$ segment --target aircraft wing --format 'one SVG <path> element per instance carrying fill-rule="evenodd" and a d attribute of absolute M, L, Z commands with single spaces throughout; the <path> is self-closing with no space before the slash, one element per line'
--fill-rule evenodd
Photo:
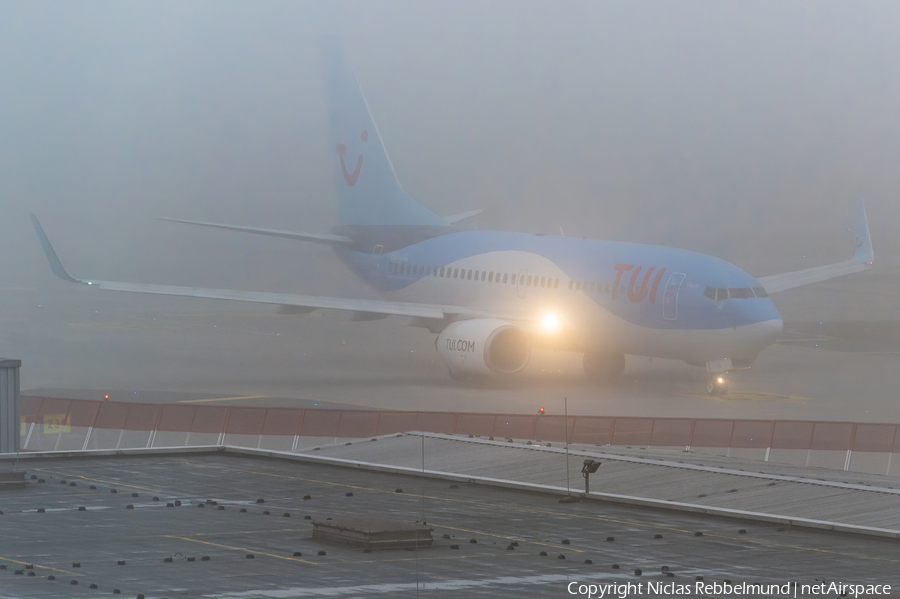
<path fill-rule="evenodd" d="M 869 264 L 849 260 L 840 263 L 763 277 L 758 279 L 769 295 L 779 292 L 827 280 L 848 274 L 862 271 L 871 268 Z"/>
<path fill-rule="evenodd" d="M 159 220 L 237 231 L 259 234 L 292 239 L 337 245 L 350 245 L 354 243 L 353 239 L 344 236 L 328 234 L 297 232 L 260 228 L 239 226 L 204 222 L 165 218 L 159 218 Z"/>
<path fill-rule="evenodd" d="M 520 314 L 499 315 L 492 313 L 485 313 L 458 306 L 319 296 L 192 287 L 76 279 L 66 271 L 37 218 L 31 213 L 32 222 L 54 274 L 66 281 L 85 285 L 102 290 L 175 296 L 182 296 L 267 304 L 312 309 L 332 309 L 354 312 L 358 320 L 369 320 L 370 316 L 387 315 L 407 316 L 441 320 L 449 316 L 477 317 L 482 316 L 505 317 L 513 319 L 522 318 Z"/>
<path fill-rule="evenodd" d="M 827 280 L 841 276 L 870 269 L 874 262 L 874 253 L 868 226 L 864 204 L 862 198 L 857 198 L 855 225 L 855 238 L 856 248 L 853 258 L 840 263 L 762 277 L 758 279 L 769 295 L 779 292 Z"/>
<path fill-rule="evenodd" d="M 161 285 L 99 281 L 75 281 L 103 290 L 130 292 L 162 295 L 195 297 L 308 308 L 334 309 L 369 314 L 411 316 L 426 318 L 443 319 L 445 314 L 442 308 L 425 304 L 358 299 L 276 293 Z"/>

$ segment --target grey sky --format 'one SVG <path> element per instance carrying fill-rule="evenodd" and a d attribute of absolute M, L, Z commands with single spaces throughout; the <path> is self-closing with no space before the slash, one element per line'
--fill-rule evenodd
<path fill-rule="evenodd" d="M 900 6 L 892 2 L 493 2 L 152 2 L 0 3 L 0 154 L 1 250 L 21 260 L 4 274 L 11 286 L 46 280 L 48 271 L 27 222 L 27 210 L 38 213 L 75 276 L 324 293 L 360 291 L 345 277 L 311 277 L 340 269 L 324 248 L 152 221 L 160 216 L 324 232 L 334 224 L 328 134 L 315 41 L 318 33 L 341 33 L 401 182 L 412 195 L 441 215 L 483 207 L 478 226 L 551 233 L 663 243 L 719 255 L 759 275 L 847 258 L 852 196 L 865 193 L 879 260 L 891 266 L 900 250 L 900 119 Z"/>

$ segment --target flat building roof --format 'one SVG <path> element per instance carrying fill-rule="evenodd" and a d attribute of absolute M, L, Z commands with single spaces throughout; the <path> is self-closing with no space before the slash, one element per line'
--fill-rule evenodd
<path fill-rule="evenodd" d="M 568 584 L 647 583 L 705 583 L 816 584 L 822 580 L 900 586 L 900 544 L 895 540 L 597 501 L 559 503 L 559 495 L 318 463 L 214 452 L 159 452 L 129 456 L 28 459 L 17 464 L 27 472 L 27 488 L 0 493 L 0 595 L 4 597 L 81 597 L 118 596 L 262 598 L 324 597 L 568 597 Z M 313 520 L 377 517 L 432 527 L 432 547 L 370 551 L 312 539 Z M 14 461 L 4 461 L 0 468 L 14 469 Z"/>

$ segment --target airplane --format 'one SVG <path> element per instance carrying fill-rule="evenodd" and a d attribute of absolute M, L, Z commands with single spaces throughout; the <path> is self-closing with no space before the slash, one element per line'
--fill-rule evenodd
<path fill-rule="evenodd" d="M 377 291 L 382 299 L 374 300 L 76 279 L 67 273 L 34 213 L 31 219 L 53 272 L 64 280 L 102 290 L 195 297 L 277 305 L 290 314 L 329 309 L 353 312 L 353 320 L 375 320 L 392 316 L 411 317 L 411 325 L 423 327 L 436 335 L 435 346 L 454 378 L 515 375 L 527 366 L 533 347 L 582 352 L 585 375 L 599 381 L 614 380 L 625 372 L 625 354 L 675 359 L 705 368 L 709 395 L 727 394 L 727 372 L 749 367 L 761 351 L 777 340 L 784 323 L 771 297 L 775 293 L 868 269 L 874 264 L 874 253 L 862 198 L 857 200 L 854 256 L 845 262 L 756 278 L 731 263 L 709 255 L 664 246 L 500 231 L 461 229 L 455 224 L 479 213 L 479 209 L 441 218 L 407 194 L 399 183 L 356 76 L 339 42 L 329 38 L 322 41 L 322 50 L 340 221 L 331 233 L 311 233 L 164 218 L 186 224 L 327 244 L 353 273 Z"/>

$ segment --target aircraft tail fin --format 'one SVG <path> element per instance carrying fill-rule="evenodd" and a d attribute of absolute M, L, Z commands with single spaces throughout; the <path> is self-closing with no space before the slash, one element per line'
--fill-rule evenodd
<path fill-rule="evenodd" d="M 398 181 L 355 74 L 347 59 L 339 39 L 332 36 L 322 36 L 321 46 L 333 146 L 333 161 L 339 193 L 339 214 L 344 225 L 417 225 L 448 226 L 447 222 L 417 202 L 403 190 Z"/>

